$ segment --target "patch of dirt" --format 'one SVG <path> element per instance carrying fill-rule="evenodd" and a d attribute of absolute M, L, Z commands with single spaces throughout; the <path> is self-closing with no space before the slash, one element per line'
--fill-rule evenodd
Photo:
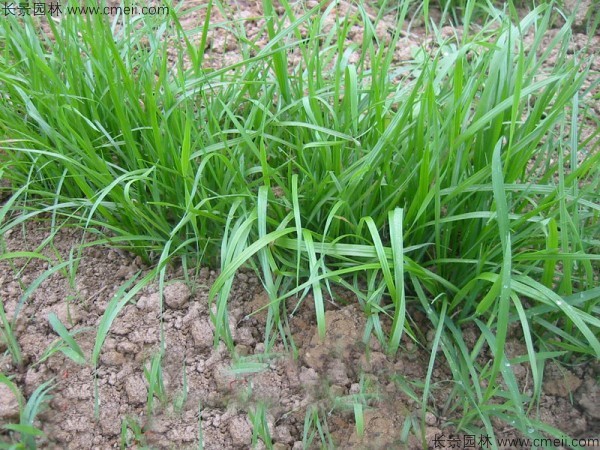
<path fill-rule="evenodd" d="M 48 437 L 39 442 L 43 448 L 106 448 L 120 445 L 123 422 L 136 423 L 143 429 L 138 443 L 155 448 L 197 448 L 200 429 L 206 449 L 250 448 L 254 428 L 249 418 L 264 406 L 268 430 L 277 449 L 301 448 L 306 417 L 312 413 L 331 434 L 337 447 L 351 449 L 422 448 L 421 442 L 413 436 L 402 443 L 402 431 L 407 421 L 421 421 L 420 400 L 408 394 L 401 380 L 424 380 L 428 369 L 429 351 L 405 337 L 397 357 L 387 357 L 374 337 L 364 342 L 365 317 L 356 304 L 341 305 L 328 300 L 326 315 L 327 329 L 324 341 L 316 333 L 313 299 L 309 296 L 299 306 L 289 300 L 290 329 L 298 348 L 298 359 L 292 358 L 281 342 L 276 343 L 268 358 L 264 356 L 265 313 L 252 314 L 269 301 L 258 279 L 249 272 L 238 273 L 230 300 L 230 322 L 237 355 L 234 359 L 223 343 L 213 348 L 214 329 L 208 304 L 208 291 L 218 273 L 203 269 L 187 274 L 175 269 L 167 276 L 162 314 L 157 285 L 146 286 L 118 315 L 104 344 L 96 372 L 89 364 L 79 366 L 58 352 L 38 364 L 48 346 L 57 338 L 47 322 L 48 313 L 54 312 L 69 329 L 80 332 L 76 337 L 85 354 L 90 356 L 101 318 L 111 299 L 128 277 L 147 270 L 132 255 L 104 247 L 85 248 L 76 274 L 72 277 L 58 272 L 46 279 L 25 303 L 16 321 L 16 335 L 27 363 L 21 367 L 13 366 L 9 357 L 3 355 L 0 366 L 28 396 L 44 381 L 55 379 L 50 409 L 40 415 L 38 424 Z M 540 410 L 542 419 L 573 434 L 584 436 L 597 431 L 599 419 L 597 369 L 590 366 L 573 371 L 551 364 L 544 386 Z M 26 286 L 47 269 L 47 262 L 15 260 L 12 268 L 5 260 L 0 263 L 0 294 L 11 319 Z M 448 423 L 448 408 L 451 374 L 440 354 L 433 373 L 433 400 L 424 425 L 431 449 L 436 435 L 452 433 Z M 16 230 L 4 237 L 7 251 L 34 250 L 50 233 L 45 224 L 28 222 L 22 233 Z M 146 374 L 160 349 L 161 323 L 165 346 L 161 369 L 165 395 L 155 395 L 152 415 L 147 408 L 149 382 Z M 54 238 L 53 251 L 46 250 L 48 258 L 68 257 L 70 250 L 89 240 L 79 230 L 62 228 Z M 14 421 L 18 408 L 14 394 L 0 385 L 0 422 Z M 517 333 L 507 346 L 510 358 L 527 354 Z M 355 423 L 353 405 L 358 402 L 364 406 L 364 434 L 359 435 Z M 531 382 L 528 370 L 514 365 L 514 372 L 522 387 Z M 98 383 L 99 415 L 94 412 L 94 383 Z M 246 362 L 260 365 L 258 371 L 238 371 Z M 515 433 L 499 422 L 504 437 Z M 134 445 L 132 431 L 123 434 Z"/>

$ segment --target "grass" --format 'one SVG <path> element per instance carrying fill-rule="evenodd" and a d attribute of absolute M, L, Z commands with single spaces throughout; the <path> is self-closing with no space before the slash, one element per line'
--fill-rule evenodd
<path fill-rule="evenodd" d="M 6 423 L 2 425 L 2 429 L 6 430 L 13 435 L 12 444 L 10 444 L 0 441 L 0 448 L 5 449 L 26 449 L 35 448 L 36 444 L 36 439 L 45 435 L 34 423 L 38 414 L 47 409 L 48 403 L 51 398 L 50 392 L 53 387 L 53 380 L 49 380 L 39 385 L 33 392 L 27 401 L 16 384 L 2 373 L 0 373 L 0 382 L 11 390 L 18 402 L 19 423 Z"/>
<path fill-rule="evenodd" d="M 158 277 L 162 289 L 167 265 L 179 259 L 187 268 L 199 263 L 222 269 L 209 295 L 216 304 L 216 337 L 232 347 L 227 303 L 235 272 L 246 266 L 256 269 L 269 296 L 266 351 L 280 338 L 287 342 L 286 310 L 313 293 L 319 334 L 326 335 L 325 300 L 337 284 L 352 291 L 367 318 L 367 328 L 391 355 L 399 350 L 403 334 L 422 342 L 424 332 L 411 319 L 417 310 L 426 314 L 454 378 L 454 424 L 463 430 L 482 430 L 494 437 L 492 417 L 521 429 L 559 433 L 529 417 L 539 399 L 546 360 L 579 361 L 600 356 L 598 308 L 600 153 L 590 140 L 587 150 L 580 147 L 579 129 L 588 99 L 580 94 L 590 65 L 581 52 L 570 53 L 571 18 L 548 44 L 542 41 L 554 19 L 553 3 L 542 4 L 520 19 L 512 6 L 503 11 L 486 4 L 486 22 L 480 26 L 470 23 L 479 1 L 461 2 L 465 33 L 449 39 L 434 32 L 434 49 L 416 49 L 412 61 L 394 61 L 411 2 L 394 3 L 398 24 L 386 37 L 376 35 L 376 22 L 360 2 L 344 17 L 328 1 L 303 12 L 282 0 L 283 18 L 274 14 L 271 0 L 263 0 L 265 19 L 259 34 L 269 35 L 268 44 L 260 48 L 240 22 L 215 23 L 209 16 L 226 7 L 215 0 L 200 8 L 207 18 L 197 31 L 184 32 L 173 6 L 169 17 L 126 17 L 121 27 L 100 16 L 67 16 L 59 23 L 50 22 L 51 37 L 38 32 L 32 17 L 5 18 L 0 25 L 0 146 L 5 154 L 0 169 L 15 191 L 1 211 L 0 235 L 33 217 L 50 217 L 53 227 L 75 222 L 104 243 L 130 248 L 156 269 L 148 276 L 125 285 L 111 302 L 99 328 L 91 362 L 95 366 L 114 318 L 144 285 Z M 534 382 L 533 396 L 519 391 L 503 349 L 513 324 L 522 328 Z M 220 28 L 236 35 L 241 61 L 211 70 L 204 65 L 207 36 Z M 316 439 L 328 446 L 326 422 L 317 409 L 307 412 L 304 442 Z M 440 355 L 432 351 L 428 375 L 416 394 L 426 412 L 432 388 L 431 374 Z M 464 342 L 462 328 L 474 322 L 480 334 L 473 349 Z M 146 374 L 158 388 L 152 394 L 161 397 L 159 358 Z M 351 25 L 360 24 L 364 33 L 362 43 L 346 43 Z M 80 358 L 74 339 L 57 325 L 67 351 Z M 493 364 L 482 364 L 479 357 L 486 347 L 494 354 Z M 362 405 L 354 405 L 359 429 Z M 12 344 L 10 326 L 2 334 Z"/>
<path fill-rule="evenodd" d="M 269 430 L 267 418 L 267 409 L 264 404 L 258 403 L 255 408 L 248 413 L 250 421 L 251 421 L 253 430 L 252 435 L 252 446 L 253 448 L 257 446 L 260 439 L 268 449 L 273 447 L 272 439 Z"/>
<path fill-rule="evenodd" d="M 2 326 L 0 330 L 0 336 L 8 351 L 15 365 L 21 366 L 23 362 L 20 346 L 15 336 L 11 322 L 7 318 L 4 308 L 4 303 L 0 298 L 0 319 Z"/>

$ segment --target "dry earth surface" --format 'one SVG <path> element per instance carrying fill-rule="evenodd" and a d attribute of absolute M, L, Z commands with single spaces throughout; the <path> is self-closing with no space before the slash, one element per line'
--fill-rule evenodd
<path fill-rule="evenodd" d="M 363 343 L 365 319 L 354 298 L 342 291 L 327 302 L 327 337 L 319 341 L 310 297 L 300 304 L 288 301 L 290 331 L 297 346 L 297 358 L 279 341 L 272 352 L 264 356 L 265 313 L 255 312 L 268 302 L 260 281 L 252 272 L 237 273 L 229 304 L 229 320 L 238 357 L 257 363 L 260 371 L 236 376 L 234 359 L 223 344 L 213 347 L 214 329 L 210 319 L 208 292 L 218 273 L 209 269 L 170 268 L 162 308 L 156 283 L 144 289 L 118 316 L 104 345 L 96 374 L 90 365 L 79 366 L 58 352 L 40 363 L 45 349 L 57 338 L 46 318 L 53 311 L 70 330 L 81 330 L 76 339 L 87 355 L 91 354 L 98 325 L 108 303 L 123 284 L 140 271 L 142 276 L 149 270 L 139 260 L 125 252 L 103 246 L 81 247 L 93 238 L 76 228 L 62 227 L 44 252 L 54 262 L 67 260 L 71 251 L 82 253 L 78 269 L 71 274 L 55 273 L 33 292 L 18 315 L 15 332 L 26 362 L 18 368 L 7 354 L 0 356 L 0 371 L 12 378 L 28 397 L 42 382 L 53 379 L 55 383 L 48 409 L 40 415 L 38 424 L 47 436 L 40 441 L 40 448 L 97 449 L 120 447 L 122 421 L 129 417 L 139 422 L 144 432 L 140 442 L 130 442 L 132 448 L 198 448 L 200 429 L 205 449 L 250 449 L 253 429 L 248 415 L 264 405 L 269 431 L 276 449 L 301 449 L 306 411 L 313 407 L 325 420 L 337 447 L 351 449 L 424 448 L 415 436 L 403 445 L 400 434 L 407 420 L 420 424 L 420 404 L 401 390 L 399 380 L 423 380 L 427 372 L 433 331 L 425 331 L 430 322 L 417 311 L 408 311 L 413 323 L 423 327 L 423 346 L 404 338 L 398 356 L 386 356 L 375 339 Z M 593 363 L 567 368 L 551 365 L 547 370 L 539 411 L 542 419 L 576 437 L 600 438 L 600 364 Z M 12 262 L 0 261 L 0 294 L 10 319 L 27 287 L 50 266 L 45 261 L 24 259 Z M 433 399 L 424 425 L 431 449 L 435 434 L 451 434 L 448 398 L 452 377 L 441 353 L 433 373 Z M 3 236 L 6 251 L 34 251 L 51 233 L 49 222 L 31 221 Z M 166 352 L 162 362 L 166 398 L 158 402 L 151 418 L 146 409 L 148 384 L 143 371 L 161 348 L 161 328 Z M 239 52 L 231 37 L 217 29 L 210 37 L 207 63 L 217 67 L 239 59 Z M 247 33 L 253 39 L 261 28 L 261 12 L 254 2 L 241 1 L 237 13 L 248 27 Z M 18 409 L 14 395 L 0 383 L 0 424 L 15 421 Z M 361 393 L 368 397 L 363 437 L 357 435 L 352 407 L 352 395 Z M 397 49 L 397 61 L 411 58 L 411 49 L 424 42 L 423 30 L 415 27 L 401 42 L 404 47 Z M 527 354 L 519 329 L 513 328 L 507 348 L 510 358 Z M 531 389 L 531 374 L 525 365 L 514 365 L 513 370 L 523 390 Z M 196 13 L 183 17 L 185 28 L 194 28 L 203 22 L 202 14 Z M 518 436 L 514 430 L 497 421 L 497 433 L 503 437 Z M 477 336 L 474 328 L 463 329 L 468 344 L 473 345 Z M 94 376 L 98 384 L 99 416 L 94 415 Z M 382 38 L 393 25 L 391 17 L 378 28 Z M 576 45 L 582 45 L 588 38 L 583 34 L 576 35 Z M 360 41 L 362 32 L 359 26 L 350 36 Z M 228 20 L 232 18 L 220 16 L 212 20 Z M 491 356 L 482 351 L 482 359 Z M 259 439 L 258 448 L 265 448 Z"/>
<path fill-rule="evenodd" d="M 12 375 L 28 397 L 42 382 L 53 378 L 56 383 L 49 409 L 40 416 L 40 425 L 48 436 L 41 448 L 107 448 L 120 445 L 121 422 L 125 417 L 137 418 L 145 431 L 143 444 L 156 448 L 197 448 L 200 422 L 206 449 L 250 448 L 252 427 L 247 414 L 261 404 L 266 406 L 269 429 L 277 449 L 301 448 L 306 408 L 316 407 L 326 420 L 338 448 L 402 448 L 399 435 L 407 418 L 420 419 L 419 404 L 400 389 L 397 379 L 422 380 L 426 374 L 430 350 L 405 339 L 397 357 L 385 356 L 376 340 L 363 344 L 364 317 L 348 294 L 340 291 L 337 300 L 327 302 L 327 335 L 323 343 L 318 337 L 310 297 L 299 306 L 289 324 L 299 351 L 295 360 L 280 342 L 269 356 L 263 356 L 265 314 L 252 314 L 268 302 L 259 279 L 247 271 L 237 274 L 230 302 L 230 322 L 237 354 L 262 365 L 260 372 L 235 376 L 231 355 L 223 344 L 213 348 L 214 328 L 209 318 L 208 291 L 218 273 L 205 269 L 190 271 L 186 276 L 181 269 L 171 269 L 164 295 L 164 308 L 161 314 L 157 285 L 147 287 L 118 316 L 104 345 L 97 373 L 100 404 L 99 419 L 94 416 L 94 375 L 91 366 L 79 366 L 58 353 L 38 365 L 45 349 L 57 338 L 46 319 L 53 311 L 70 330 L 83 330 L 76 338 L 86 354 L 91 353 L 99 321 L 113 295 L 128 278 L 145 269 L 134 256 L 111 248 L 93 246 L 83 250 L 81 263 L 74 279 L 57 274 L 45 281 L 31 296 L 17 320 L 16 333 L 27 363 L 16 368 L 7 354 L 0 359 L 0 371 Z M 599 365 L 585 365 L 568 369 L 556 366 L 548 368 L 540 409 L 542 419 L 576 436 L 597 436 L 600 431 L 600 389 L 596 380 L 600 372 Z M 47 263 L 22 261 L 11 268 L 5 261 L 0 266 L 0 293 L 11 317 L 26 287 L 48 268 Z M 440 355 L 433 373 L 434 401 L 426 422 L 426 436 L 452 432 L 444 426 L 451 376 Z M 161 319 L 166 352 L 163 360 L 164 382 L 168 396 L 150 419 L 146 412 L 147 384 L 143 369 L 160 349 Z M 30 222 L 21 230 L 5 235 L 6 251 L 33 250 L 51 233 L 47 224 Z M 49 258 L 69 258 L 69 252 L 87 240 L 77 228 L 62 228 L 54 238 L 53 250 L 44 251 Z M 358 437 L 354 424 L 351 395 L 361 391 L 361 380 L 369 399 L 365 415 L 365 436 Z M 5 389 L 0 390 L 0 421 L 12 421 L 17 413 L 15 400 Z M 516 327 L 507 346 L 510 358 L 527 354 Z M 527 366 L 516 365 L 513 369 L 523 389 L 532 384 Z M 475 343 L 475 329 L 464 329 L 468 345 Z M 428 320 L 413 310 L 411 319 L 426 326 Z M 498 432 L 511 437 L 514 431 L 497 422 Z M 420 449 L 423 445 L 413 437 L 406 448 Z M 187 398 L 183 401 L 184 377 L 187 385 Z M 289 313 L 298 305 L 289 301 Z M 434 333 L 428 332 L 425 341 L 431 341 Z"/>

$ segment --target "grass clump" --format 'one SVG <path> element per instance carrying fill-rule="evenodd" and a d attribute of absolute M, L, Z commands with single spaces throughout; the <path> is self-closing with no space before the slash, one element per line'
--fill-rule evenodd
<path fill-rule="evenodd" d="M 19 423 L 7 423 L 2 425 L 2 429 L 7 431 L 13 435 L 12 444 L 10 444 L 0 441 L 0 448 L 5 449 L 32 449 L 36 448 L 36 439 L 45 436 L 44 432 L 37 428 L 36 419 L 39 414 L 48 408 L 48 403 L 51 399 L 50 391 L 53 389 L 53 380 L 48 380 L 37 387 L 28 399 L 25 398 L 16 384 L 2 373 L 0 373 L 0 383 L 6 386 L 14 395 L 18 403 Z"/>
<path fill-rule="evenodd" d="M 436 330 L 435 345 L 440 345 L 458 383 L 452 395 L 460 398 L 458 424 L 464 430 L 479 422 L 493 436 L 491 419 L 520 420 L 515 426 L 525 432 L 534 422 L 524 419 L 539 395 L 545 359 L 560 356 L 571 359 L 600 356 L 597 316 L 600 153 L 593 149 L 581 159 L 578 131 L 580 91 L 589 67 L 568 46 L 572 35 L 569 20 L 548 44 L 542 42 L 553 16 L 553 4 L 542 4 L 521 19 L 491 7 L 484 27 L 470 27 L 469 20 L 478 2 L 466 1 L 464 35 L 453 39 L 438 38 L 434 49 L 415 49 L 413 60 L 400 63 L 394 57 L 410 2 L 400 2 L 396 26 L 386 37 L 375 33 L 378 18 L 373 19 L 359 2 L 344 16 L 326 2 L 301 13 L 283 0 L 283 16 L 274 13 L 272 2 L 263 1 L 265 20 L 260 31 L 270 39 L 260 48 L 246 34 L 240 23 L 212 24 L 211 12 L 225 6 L 210 1 L 202 11 L 207 18 L 196 34 L 183 31 L 174 8 L 167 21 L 152 16 L 125 18 L 124 24 L 109 24 L 100 16 L 66 16 L 59 24 L 50 22 L 51 34 L 42 34 L 31 18 L 5 18 L 0 28 L 1 144 L 4 176 L 20 189 L 12 200 L 13 211 L 2 224 L 1 233 L 34 216 L 49 213 L 53 220 L 78 220 L 89 232 L 101 234 L 104 241 L 132 248 L 164 276 L 164 265 L 179 257 L 186 265 L 201 263 L 221 268 L 221 274 L 210 292 L 216 303 L 217 338 L 230 343 L 226 306 L 234 275 L 241 266 L 255 267 L 271 300 L 267 321 L 267 351 L 280 334 L 286 340 L 286 304 L 313 293 L 319 332 L 325 335 L 324 299 L 335 284 L 354 292 L 367 320 L 368 333 L 374 333 L 391 354 L 398 350 L 404 332 L 421 339 L 422 331 L 410 325 L 411 310 L 423 310 Z M 522 400 L 503 347 L 513 323 L 523 330 L 536 393 Z M 204 49 L 209 34 L 220 26 L 237 35 L 243 61 L 217 69 L 205 68 Z M 119 309 L 139 290 L 114 299 L 102 324 L 92 359 L 96 362 L 105 335 Z M 469 323 L 476 323 L 480 336 L 474 349 L 467 349 L 460 328 Z M 325 439 L 318 412 L 307 414 L 307 429 L 316 429 L 323 443 Z M 359 24 L 365 29 L 362 43 L 347 43 L 350 25 Z M 434 351 L 422 393 L 425 411 L 436 354 Z M 489 367 L 477 361 L 482 348 L 489 346 L 495 361 Z M 489 402 L 496 397 L 507 400 L 501 404 Z M 310 442 L 317 433 L 304 434 Z"/>

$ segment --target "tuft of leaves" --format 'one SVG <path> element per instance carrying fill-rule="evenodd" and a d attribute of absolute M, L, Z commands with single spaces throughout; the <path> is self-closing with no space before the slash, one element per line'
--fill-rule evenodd
<path fill-rule="evenodd" d="M 168 18 L 132 17 L 110 24 L 100 16 L 67 16 L 59 23 L 50 22 L 51 35 L 44 35 L 31 17 L 7 18 L 0 23 L 0 147 L 4 153 L 0 169 L 16 191 L 0 211 L 0 235 L 29 219 L 49 215 L 53 223 L 69 220 L 100 236 L 97 242 L 126 246 L 157 267 L 149 276 L 124 286 L 111 301 L 99 329 L 90 362 L 95 365 L 114 318 L 142 287 L 157 276 L 163 286 L 166 265 L 177 258 L 222 269 L 209 295 L 216 304 L 216 337 L 233 346 L 228 324 L 228 297 L 236 270 L 251 266 L 260 275 L 269 298 L 266 346 L 267 352 L 279 336 L 288 344 L 287 312 L 312 293 L 320 335 L 326 335 L 325 302 L 335 284 L 353 290 L 367 316 L 367 327 L 391 354 L 399 349 L 403 332 L 418 340 L 423 331 L 409 327 L 410 311 L 418 308 L 428 316 L 457 383 L 452 396 L 460 398 L 461 430 L 481 426 L 491 435 L 491 417 L 507 420 L 522 417 L 539 395 L 544 360 L 561 355 L 571 359 L 600 356 L 598 308 L 600 153 L 593 140 L 580 141 L 578 126 L 586 100 L 581 91 L 589 66 L 581 53 L 570 51 L 572 17 L 547 44 L 543 39 L 554 18 L 554 3 L 541 4 L 520 19 L 511 3 L 504 12 L 487 3 L 484 24 L 471 27 L 478 1 L 464 1 L 464 33 L 449 39 L 432 27 L 433 48 L 415 49 L 412 60 L 399 63 L 394 58 L 411 1 L 398 2 L 396 27 L 385 36 L 377 34 L 377 21 L 360 1 L 343 16 L 326 0 L 300 13 L 282 0 L 283 15 L 275 15 L 272 0 L 263 0 L 265 20 L 258 34 L 268 36 L 268 44 L 260 47 L 247 36 L 242 23 L 212 23 L 211 11 L 226 6 L 214 0 L 200 7 L 206 19 L 196 33 L 182 30 L 175 7 Z M 519 392 L 502 350 L 513 324 L 522 328 L 536 392 L 532 397 Z M 209 68 L 203 52 L 209 35 L 224 29 L 236 35 L 242 60 L 223 67 Z M 326 424 L 316 409 L 307 412 L 304 442 L 328 443 Z M 474 349 L 467 348 L 460 329 L 473 322 L 481 333 Z M 155 383 L 153 394 L 161 398 L 159 360 L 146 373 Z M 485 345 L 497 356 L 492 367 L 481 366 L 477 358 Z M 57 322 L 55 327 L 73 358 L 83 357 Z M 356 24 L 364 30 L 363 42 L 351 44 L 348 31 Z M 431 369 L 422 391 L 424 407 L 430 392 Z M 519 419 L 523 430 L 534 422 Z M 428 367 L 433 368 L 438 354 L 433 353 Z M 147 40 L 145 50 L 135 44 Z M 360 405 L 354 413 L 360 423 Z"/>

